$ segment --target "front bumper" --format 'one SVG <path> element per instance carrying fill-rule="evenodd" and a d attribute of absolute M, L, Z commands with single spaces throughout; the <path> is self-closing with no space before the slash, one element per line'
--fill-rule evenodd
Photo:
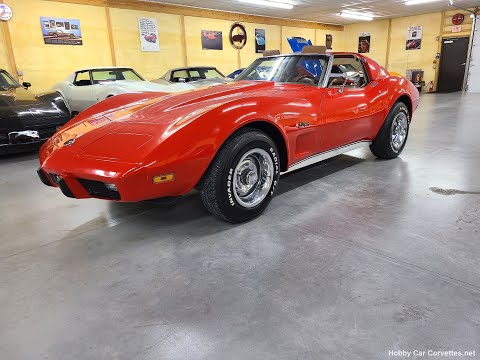
<path fill-rule="evenodd" d="M 59 188 L 65 196 L 78 199 L 96 198 L 114 201 L 133 202 L 180 196 L 191 190 L 191 178 L 188 173 L 188 168 L 178 173 L 186 181 L 170 181 L 157 184 L 153 183 L 153 177 L 173 171 L 162 169 L 147 169 L 138 165 L 108 162 L 103 166 L 108 166 L 108 170 L 100 170 L 98 163 L 96 169 L 89 166 L 71 166 L 68 171 L 59 171 L 57 167 L 45 166 L 37 170 L 38 177 L 45 185 Z"/>

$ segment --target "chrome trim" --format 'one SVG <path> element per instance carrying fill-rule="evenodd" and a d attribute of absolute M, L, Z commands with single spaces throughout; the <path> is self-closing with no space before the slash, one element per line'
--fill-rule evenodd
<path fill-rule="evenodd" d="M 334 60 L 334 56 L 332 54 L 329 58 L 329 61 L 325 70 L 324 75 L 324 79 L 323 77 L 322 82 L 321 86 L 319 83 L 319 87 L 322 88 L 327 88 L 328 86 L 330 76 L 333 65 Z"/>
<path fill-rule="evenodd" d="M 372 141 L 360 141 L 347 145 L 343 146 L 330 150 L 311 156 L 296 163 L 289 167 L 287 171 L 281 174 L 286 174 L 311 165 L 353 150 L 371 145 Z"/>

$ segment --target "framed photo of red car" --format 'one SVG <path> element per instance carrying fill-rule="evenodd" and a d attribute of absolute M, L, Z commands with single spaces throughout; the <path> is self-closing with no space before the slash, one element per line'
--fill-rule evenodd
<path fill-rule="evenodd" d="M 417 50 L 421 49 L 421 46 L 423 34 L 423 30 L 422 26 L 416 26 L 412 27 L 409 27 L 407 31 L 406 50 Z"/>
<path fill-rule="evenodd" d="M 141 50 L 145 52 L 156 52 L 160 51 L 157 20 L 156 18 L 145 18 L 139 17 L 138 19 Z"/>
<path fill-rule="evenodd" d="M 79 19 L 70 19 L 46 17 L 40 17 L 40 22 L 45 45 L 46 44 L 65 45 L 83 45 L 80 23 Z"/>
<path fill-rule="evenodd" d="M 202 30 L 201 33 L 201 37 L 202 49 L 205 50 L 223 50 L 223 43 L 222 32 L 220 31 Z"/>

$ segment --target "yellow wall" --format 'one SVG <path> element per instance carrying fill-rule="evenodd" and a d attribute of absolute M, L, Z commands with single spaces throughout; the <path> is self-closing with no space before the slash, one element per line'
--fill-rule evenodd
<path fill-rule="evenodd" d="M 32 83 L 32 92 L 43 92 L 48 90 L 57 82 L 64 80 L 67 75 L 78 68 L 88 66 L 111 65 L 112 61 L 108 44 L 107 29 L 104 8 L 100 7 L 32 0 L 5 0 L 5 3 L 11 7 L 14 14 L 13 18 L 8 22 L 17 66 L 24 74 L 23 79 Z M 53 16 L 61 18 L 75 18 L 80 19 L 83 41 L 83 46 L 46 45 L 43 40 L 40 23 L 40 16 Z"/>
<path fill-rule="evenodd" d="M 263 55 L 255 53 L 255 42 L 254 37 L 255 33 L 255 29 L 265 29 L 266 43 L 266 49 L 270 50 L 277 49 L 281 48 L 281 26 L 259 24 L 257 23 L 244 23 L 248 35 L 247 42 L 246 46 L 240 51 L 240 69 L 248 66 L 257 58 Z"/>
<path fill-rule="evenodd" d="M 114 46 L 117 66 L 123 66 L 132 67 L 145 78 L 151 80 L 156 79 L 163 75 L 166 71 L 172 68 L 186 65 L 184 59 L 181 31 L 181 16 L 141 11 L 136 11 L 111 8 L 110 14 Z M 160 52 L 144 52 L 140 51 L 138 21 L 138 17 L 157 18 L 158 31 L 160 47 Z"/>
<path fill-rule="evenodd" d="M 333 36 L 332 52 L 333 51 L 345 51 L 345 35 L 344 31 L 321 30 L 317 29 L 316 31 L 315 38 L 315 44 L 313 45 L 326 45 L 326 35 L 329 34 Z M 313 43 L 314 39 L 312 39 Z"/>
<path fill-rule="evenodd" d="M 248 36 L 247 46 L 239 52 L 229 44 L 228 35 L 232 21 L 161 13 L 150 11 L 141 11 L 109 8 L 116 65 L 133 67 L 147 79 L 155 79 L 171 68 L 183 66 L 208 65 L 215 66 L 225 74 L 248 65 L 262 54 L 255 54 L 254 28 L 266 29 L 267 49 L 279 49 L 285 53 L 291 52 L 286 37 L 299 36 L 312 40 L 316 45 L 325 45 L 325 34 L 333 34 L 333 51 L 357 51 L 359 33 L 371 32 L 371 51 L 368 55 L 389 69 L 405 75 L 407 69 L 420 68 L 424 70 L 426 83 L 436 78 L 432 62 L 440 48 L 436 36 L 447 36 L 450 28 L 451 14 L 447 11 L 444 18 L 438 13 L 346 25 L 344 31 L 324 30 L 244 22 Z M 17 68 L 24 73 L 23 79 L 32 83 L 34 92 L 48 91 L 57 82 L 65 79 L 68 74 L 79 68 L 93 66 L 109 66 L 113 64 L 108 33 L 107 19 L 105 7 L 40 0 L 3 0 L 13 9 L 14 17 L 7 24 L 11 36 Z M 84 44 L 80 46 L 46 45 L 43 41 L 39 20 L 41 16 L 72 18 L 80 19 Z M 138 17 L 157 18 L 160 43 L 160 52 L 141 52 L 139 42 Z M 201 30 L 223 31 L 223 51 L 201 49 Z M 423 25 L 422 50 L 405 51 L 407 27 Z M 3 33 L 0 28 L 0 66 L 14 73 L 14 69 L 10 69 Z M 184 23 L 185 48 L 182 43 L 182 18 Z M 464 25 L 466 31 L 471 21 L 468 16 Z M 390 40 L 387 34 L 391 22 Z"/>
<path fill-rule="evenodd" d="M 212 65 L 216 66 L 219 70 L 225 74 L 230 73 L 238 68 L 238 51 L 232 47 L 228 39 L 230 28 L 233 22 L 222 20 L 186 16 L 185 19 L 185 33 L 187 56 L 189 66 Z M 201 30 L 222 31 L 223 47 L 223 51 L 215 50 L 203 50 L 201 42 Z"/>
<path fill-rule="evenodd" d="M 405 75 L 407 69 L 421 69 L 425 71 L 424 80 L 427 84 L 431 81 L 435 81 L 436 71 L 433 67 L 433 62 L 438 51 L 439 43 L 436 38 L 440 36 L 440 31 L 442 20 L 442 13 L 430 14 L 399 18 L 392 20 L 391 42 L 390 49 L 388 70 L 397 72 L 401 74 Z M 420 50 L 405 50 L 407 29 L 412 26 L 423 26 L 423 36 Z"/>
<path fill-rule="evenodd" d="M 355 24 L 347 25 L 344 32 L 344 46 L 346 51 L 357 52 L 358 50 L 358 42 L 360 33 L 368 32 L 371 33 L 371 43 L 370 52 L 367 56 L 375 60 L 385 67 L 386 63 L 388 38 L 388 28 L 389 20 L 378 20 L 380 21 L 364 22 Z M 405 36 L 406 31 L 401 33 Z"/>
<path fill-rule="evenodd" d="M 8 71 L 13 74 L 13 69 L 11 69 L 9 64 L 7 52 L 6 43 L 4 36 L 3 29 L 1 25 L 0 28 L 0 69 L 4 69 Z"/>

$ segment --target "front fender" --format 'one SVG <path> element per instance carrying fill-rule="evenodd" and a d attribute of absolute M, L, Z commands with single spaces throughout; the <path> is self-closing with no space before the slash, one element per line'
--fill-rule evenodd
<path fill-rule="evenodd" d="M 221 147 L 229 137 L 241 128 L 258 121 L 273 125 L 283 137 L 289 155 L 289 145 L 285 129 L 280 122 L 280 118 L 268 111 L 266 106 L 259 106 L 258 99 L 253 100 L 244 99 L 236 101 L 213 108 L 196 118 L 190 119 L 185 123 L 184 119 L 180 119 L 169 127 L 161 137 L 159 144 L 146 158 L 144 163 L 153 173 L 162 174 L 175 173 L 175 181 L 182 182 L 181 186 L 184 194 L 193 189 L 198 183 Z"/>

